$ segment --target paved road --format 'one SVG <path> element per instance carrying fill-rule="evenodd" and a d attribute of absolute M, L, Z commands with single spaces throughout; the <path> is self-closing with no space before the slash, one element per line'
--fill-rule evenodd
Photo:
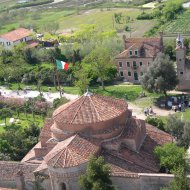
<path fill-rule="evenodd" d="M 27 91 L 27 93 L 21 90 L 20 91 L 14 90 L 9 90 L 3 87 L 0 87 L 0 91 L 2 95 L 6 97 L 23 98 L 27 99 L 28 98 L 32 98 L 37 97 L 40 93 L 37 91 Z M 53 102 L 54 99 L 59 98 L 60 98 L 60 96 L 59 92 L 54 93 L 50 92 L 43 92 L 43 95 L 46 100 L 50 102 Z M 76 95 L 64 93 L 64 97 L 70 100 L 73 100 L 79 97 L 80 96 Z"/>

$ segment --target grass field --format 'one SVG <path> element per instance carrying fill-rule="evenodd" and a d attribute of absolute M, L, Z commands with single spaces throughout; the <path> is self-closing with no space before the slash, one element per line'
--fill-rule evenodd
<path fill-rule="evenodd" d="M 76 10 L 59 10 L 54 9 L 46 11 L 42 10 L 41 12 L 37 11 L 34 12 L 26 11 L 22 14 L 23 10 L 18 10 L 15 12 L 16 16 L 12 20 L 1 26 L 0 33 L 1 34 L 6 32 L 21 25 L 25 25 L 36 26 L 40 30 L 42 29 L 44 24 L 55 21 L 59 23 L 60 27 L 59 32 L 61 32 L 67 29 L 76 29 L 82 24 L 95 24 L 102 30 L 107 30 L 114 29 L 119 30 L 123 29 L 127 26 L 131 29 L 131 35 L 135 37 L 136 36 L 143 36 L 143 34 L 155 25 L 153 20 L 136 20 L 136 17 L 141 13 L 140 9 L 129 8 L 123 9 L 125 8 L 118 8 L 116 9 L 107 10 L 102 11 L 99 9 L 94 9 L 83 11 L 81 11 L 79 15 L 76 14 Z M 122 13 L 123 17 L 123 21 L 122 24 L 117 24 L 113 22 L 113 18 L 115 13 Z M 128 15 L 131 19 L 131 21 L 126 23 L 124 20 Z M 129 36 L 130 32 L 127 32 Z M 23 14 L 25 15 L 23 18 Z"/>

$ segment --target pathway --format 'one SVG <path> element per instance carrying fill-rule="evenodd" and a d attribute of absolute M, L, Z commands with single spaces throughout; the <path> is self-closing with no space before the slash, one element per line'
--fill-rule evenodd
<path fill-rule="evenodd" d="M 2 95 L 6 97 L 23 98 L 33 98 L 38 96 L 39 94 L 39 92 L 38 91 L 34 91 L 28 90 L 26 94 L 24 91 L 20 90 L 18 95 L 17 90 L 9 90 L 3 87 L 0 87 L 0 91 Z M 128 102 L 129 109 L 131 109 L 133 114 L 133 116 L 135 116 L 140 119 L 146 119 L 146 116 L 144 115 L 143 108 L 137 106 L 132 103 Z M 153 110 L 155 114 L 156 113 L 157 116 L 167 116 L 170 114 L 176 113 L 174 111 L 170 110 L 169 111 L 167 110 L 161 109 L 157 107 L 153 106 Z M 43 92 L 43 95 L 46 100 L 50 102 L 53 102 L 54 99 L 59 98 L 60 98 L 60 96 L 59 92 L 51 93 L 53 92 Z M 79 95 L 76 95 L 64 93 L 64 97 L 70 100 L 73 100 L 79 97 Z"/>
<path fill-rule="evenodd" d="M 145 116 L 143 108 L 141 108 L 133 104 L 128 102 L 128 106 L 130 110 L 131 108 L 132 112 L 132 115 L 137 117 L 137 118 L 145 120 L 147 116 Z M 157 117 L 158 116 L 167 116 L 171 114 L 174 114 L 175 112 L 171 110 L 167 110 L 161 109 L 155 106 L 152 106 L 153 110 Z"/>
<path fill-rule="evenodd" d="M 33 98 L 39 96 L 39 91 L 34 91 L 28 90 L 26 94 L 23 90 L 16 91 L 18 90 L 9 90 L 3 87 L 0 87 L 0 91 L 2 95 L 6 97 L 23 98 L 27 99 L 28 98 Z M 58 92 L 53 93 L 51 92 L 44 92 L 42 93 L 45 99 L 49 102 L 53 102 L 54 99 L 59 98 L 60 98 L 60 93 Z M 63 97 L 64 97 L 70 100 L 74 100 L 74 99 L 78 98 L 78 95 L 76 95 L 64 93 Z"/>

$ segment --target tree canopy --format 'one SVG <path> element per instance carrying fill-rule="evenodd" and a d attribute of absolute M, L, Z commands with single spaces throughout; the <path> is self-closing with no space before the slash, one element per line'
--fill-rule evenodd
<path fill-rule="evenodd" d="M 103 157 L 96 158 L 92 156 L 93 157 L 90 157 L 87 167 L 87 171 L 85 175 L 80 176 L 79 181 L 81 187 L 85 190 L 115 190 L 115 188 L 112 184 L 112 182 L 110 178 L 110 169 L 109 167 L 105 162 L 103 158 Z"/>
<path fill-rule="evenodd" d="M 151 65 L 141 78 L 141 81 L 142 87 L 151 92 L 160 92 L 166 94 L 167 90 L 173 90 L 176 86 L 178 82 L 177 77 L 176 70 L 175 70 L 173 62 L 170 61 L 169 56 L 162 53 L 159 53 Z"/>
<path fill-rule="evenodd" d="M 169 169 L 169 171 L 173 171 L 177 168 L 181 166 L 185 167 L 185 149 L 177 146 L 176 144 L 172 143 L 168 143 L 163 146 L 164 147 L 158 146 L 156 147 L 154 151 L 155 154 L 158 159 L 159 159 L 160 163 L 161 166 Z"/>

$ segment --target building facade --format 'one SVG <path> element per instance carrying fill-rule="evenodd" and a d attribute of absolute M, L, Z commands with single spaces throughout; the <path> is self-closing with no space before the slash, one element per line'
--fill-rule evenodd
<path fill-rule="evenodd" d="M 157 54 L 163 50 L 163 38 L 162 33 L 160 33 L 160 37 L 156 38 L 129 38 L 123 37 L 124 43 L 124 48 L 125 50 L 118 55 L 117 55 L 115 59 L 118 72 L 118 78 L 128 82 L 135 83 L 139 83 L 139 77 L 143 75 L 143 74 L 152 63 L 154 60 Z"/>
<path fill-rule="evenodd" d="M 20 43 L 25 42 L 30 44 L 31 46 L 32 38 L 32 31 L 24 28 L 19 28 L 17 29 L 7 33 L 0 36 L 0 44 L 6 49 L 10 49 L 16 45 L 18 45 Z"/>
<path fill-rule="evenodd" d="M 186 56 L 186 48 L 184 47 L 183 40 L 182 36 L 179 34 L 176 40 L 176 58 L 177 72 L 179 83 L 177 87 L 180 90 L 189 90 L 190 88 L 190 58 Z"/>

